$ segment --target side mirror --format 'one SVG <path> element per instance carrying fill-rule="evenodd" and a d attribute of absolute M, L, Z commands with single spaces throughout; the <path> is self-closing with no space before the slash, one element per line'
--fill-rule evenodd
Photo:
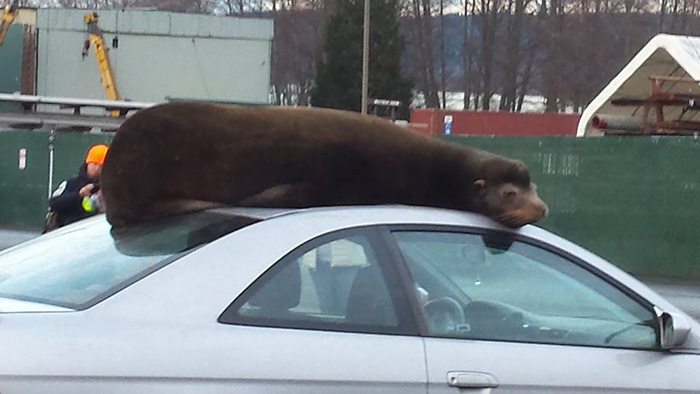
<path fill-rule="evenodd" d="M 680 347 L 686 340 L 689 334 L 691 327 L 687 319 L 680 315 L 673 313 L 666 312 L 657 307 L 654 307 L 654 311 L 656 315 L 657 322 L 660 330 L 660 345 L 662 349 L 668 350 Z"/>

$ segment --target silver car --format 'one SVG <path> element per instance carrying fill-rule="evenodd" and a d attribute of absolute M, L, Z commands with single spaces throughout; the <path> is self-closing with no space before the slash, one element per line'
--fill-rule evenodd
<path fill-rule="evenodd" d="M 396 205 L 298 210 L 220 209 L 199 212 L 125 230 L 113 230 L 103 217 L 88 219 L 0 253 L 0 393 L 351 393 L 615 393 L 700 392 L 700 325 L 635 279 L 586 250 L 532 225 L 512 231 L 476 214 Z"/>

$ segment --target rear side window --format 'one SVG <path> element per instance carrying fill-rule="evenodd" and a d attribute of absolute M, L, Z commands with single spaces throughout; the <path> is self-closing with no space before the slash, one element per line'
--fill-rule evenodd
<path fill-rule="evenodd" d="M 256 221 L 246 217 L 239 217 L 212 212 L 201 212 L 169 218 L 163 221 L 116 231 L 112 229 L 103 216 L 81 222 L 41 237 L 34 241 L 0 254 L 0 297 L 59 306 L 79 310 L 87 308 L 162 267 L 195 248 Z"/>
<path fill-rule="evenodd" d="M 405 333 L 400 311 L 403 306 L 398 306 L 392 293 L 398 291 L 394 275 L 387 271 L 380 262 L 382 258 L 368 238 L 361 235 L 353 235 L 329 240 L 309 247 L 304 247 L 277 263 L 237 299 L 222 315 L 219 322 L 235 324 L 342 331 L 384 333 Z"/>

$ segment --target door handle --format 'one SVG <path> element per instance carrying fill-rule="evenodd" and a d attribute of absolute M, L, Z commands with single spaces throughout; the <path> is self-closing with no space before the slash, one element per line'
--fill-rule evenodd
<path fill-rule="evenodd" d="M 484 388 L 496 388 L 499 384 L 495 377 L 487 373 L 477 372 L 457 371 L 447 372 L 447 379 L 448 385 L 452 387 L 463 388 L 483 389 Z"/>

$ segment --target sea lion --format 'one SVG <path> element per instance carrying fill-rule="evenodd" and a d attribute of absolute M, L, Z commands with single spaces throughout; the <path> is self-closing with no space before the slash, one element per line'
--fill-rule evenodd
<path fill-rule="evenodd" d="M 547 206 L 539 197 L 526 167 L 522 162 L 474 148 L 456 145 L 410 131 L 380 118 L 344 111 L 313 108 L 269 107 L 248 107 L 203 103 L 176 102 L 159 105 L 140 111 L 126 120 L 117 131 L 104 164 L 101 180 L 108 221 L 116 228 L 214 205 L 294 207 L 391 203 L 448 208 L 482 213 L 508 226 L 515 227 L 535 222 L 547 214 Z"/>

